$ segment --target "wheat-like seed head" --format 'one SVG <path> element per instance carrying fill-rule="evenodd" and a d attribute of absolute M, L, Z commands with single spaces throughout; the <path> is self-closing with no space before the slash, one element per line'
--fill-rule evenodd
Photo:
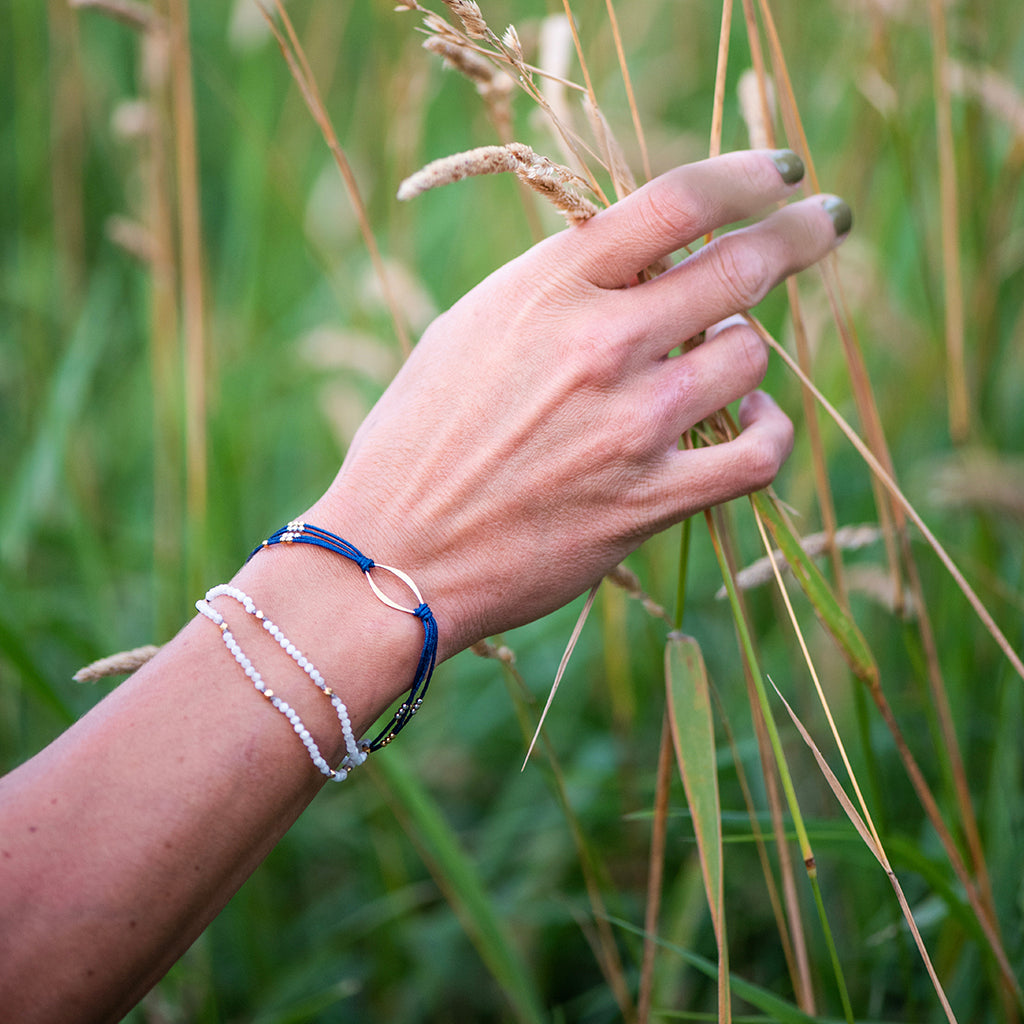
<path fill-rule="evenodd" d="M 96 661 L 84 667 L 74 674 L 73 679 L 77 682 L 94 682 L 110 676 L 131 674 L 154 657 L 160 648 L 154 645 L 147 645 L 133 649 L 124 651 Z"/>
<path fill-rule="evenodd" d="M 776 550 L 772 558 L 764 557 L 752 563 L 738 572 L 735 578 L 737 587 L 742 590 L 752 589 L 770 582 L 774 579 L 773 561 L 784 571 L 788 570 L 788 563 L 780 550 Z M 835 531 L 832 540 L 838 549 L 847 551 L 856 550 L 868 546 L 881 538 L 882 532 L 875 524 L 864 524 L 841 527 Z M 801 539 L 801 547 L 810 557 L 820 557 L 828 550 L 830 539 L 827 531 L 808 535 Z M 717 599 L 724 599 L 727 595 L 726 590 L 723 586 L 716 594 Z"/>
<path fill-rule="evenodd" d="M 623 150 L 603 113 L 588 93 L 583 96 L 583 104 L 596 142 L 611 175 L 617 198 L 620 199 L 636 190 L 636 181 Z"/>
<path fill-rule="evenodd" d="M 399 200 L 410 200 L 426 191 L 473 176 L 507 172 L 512 172 L 527 186 L 550 201 L 563 215 L 569 224 L 580 224 L 598 212 L 598 206 L 575 190 L 587 186 L 586 182 L 568 168 L 536 153 L 528 146 L 518 142 L 506 145 L 481 147 L 433 161 L 401 183 L 398 193 Z"/>
<path fill-rule="evenodd" d="M 515 26 L 510 24 L 507 28 L 502 38 L 502 44 L 508 56 L 517 64 L 525 64 L 525 59 L 522 45 Z"/>
<path fill-rule="evenodd" d="M 672 625 L 672 621 L 663 607 L 651 598 L 643 589 L 639 578 L 636 573 L 622 563 L 606 575 L 605 579 L 625 591 L 628 596 L 640 602 L 642 606 L 647 613 Z"/>
<path fill-rule="evenodd" d="M 422 44 L 424 49 L 442 58 L 444 65 L 461 73 L 478 87 L 489 87 L 497 72 L 492 64 L 474 50 L 454 40 L 446 35 L 435 34 L 427 37 Z"/>
<path fill-rule="evenodd" d="M 737 84 L 737 91 L 741 114 L 747 128 L 751 148 L 762 149 L 771 148 L 771 137 L 770 124 L 766 119 L 765 107 L 762 101 L 761 86 L 756 72 L 752 69 L 747 69 L 742 74 Z M 765 87 L 768 110 L 767 114 L 769 118 L 774 117 L 775 107 L 775 94 L 771 80 L 766 80 Z"/>
<path fill-rule="evenodd" d="M 466 32 L 471 38 L 484 39 L 492 38 L 478 5 L 474 0 L 444 0 L 446 6 L 458 19 Z"/>

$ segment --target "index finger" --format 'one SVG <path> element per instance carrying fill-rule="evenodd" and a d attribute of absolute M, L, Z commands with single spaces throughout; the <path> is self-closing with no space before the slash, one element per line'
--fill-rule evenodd
<path fill-rule="evenodd" d="M 665 173 L 561 237 L 574 251 L 564 255 L 588 281 L 602 288 L 618 288 L 630 284 L 643 269 L 715 229 L 754 216 L 771 204 L 792 194 L 804 173 L 803 162 L 791 150 L 734 152 L 684 166 Z"/>

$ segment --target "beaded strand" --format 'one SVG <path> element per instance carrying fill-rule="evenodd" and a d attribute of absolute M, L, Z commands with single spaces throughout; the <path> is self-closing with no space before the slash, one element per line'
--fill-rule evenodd
<path fill-rule="evenodd" d="M 367 753 L 356 740 L 346 706 L 336 692 L 327 685 L 323 677 L 313 664 L 257 606 L 251 597 L 239 589 L 229 584 L 221 584 L 208 591 L 205 597 L 207 603 L 220 596 L 230 597 L 242 605 L 246 612 L 255 617 L 280 646 L 309 677 L 316 687 L 328 697 L 335 710 L 342 729 L 348 754 L 342 764 L 349 769 L 365 762 Z"/>
<path fill-rule="evenodd" d="M 349 769 L 343 765 L 336 770 L 332 769 L 321 753 L 313 737 L 305 727 L 296 711 L 285 701 L 266 686 L 259 672 L 244 653 L 229 629 L 223 616 L 204 599 L 196 602 L 197 610 L 216 625 L 228 650 L 253 684 L 255 689 L 278 711 L 288 720 L 295 732 L 306 748 L 313 763 L 319 771 L 333 781 L 340 782 L 347 778 Z"/>

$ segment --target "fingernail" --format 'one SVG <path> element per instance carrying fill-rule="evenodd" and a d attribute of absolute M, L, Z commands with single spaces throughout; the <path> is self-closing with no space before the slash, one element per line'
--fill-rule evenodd
<path fill-rule="evenodd" d="M 770 155 L 784 181 L 788 184 L 795 184 L 803 179 L 805 172 L 803 161 L 794 151 L 786 149 L 772 151 Z"/>
<path fill-rule="evenodd" d="M 853 219 L 852 212 L 847 203 L 838 197 L 830 196 L 823 200 L 822 205 L 832 220 L 837 237 L 841 237 L 850 231 Z"/>

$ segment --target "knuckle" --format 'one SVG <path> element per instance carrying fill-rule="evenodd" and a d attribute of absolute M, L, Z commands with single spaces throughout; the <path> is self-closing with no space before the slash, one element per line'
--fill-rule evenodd
<path fill-rule="evenodd" d="M 759 383 L 764 379 L 769 363 L 769 355 L 766 345 L 754 330 L 745 327 L 737 329 L 739 334 L 737 358 L 741 361 L 744 371 L 744 380 L 749 383 L 751 387 Z"/>
<path fill-rule="evenodd" d="M 774 283 L 773 269 L 768 255 L 762 246 L 753 244 L 739 232 L 723 237 L 715 252 L 717 274 L 735 310 L 745 310 L 757 305 Z"/>
<path fill-rule="evenodd" d="M 637 193 L 635 214 L 637 234 L 646 242 L 666 240 L 666 245 L 676 248 L 682 243 L 682 239 L 691 237 L 694 230 L 694 218 L 686 196 L 668 188 L 659 188 Z"/>
<path fill-rule="evenodd" d="M 748 491 L 759 490 L 770 485 L 780 471 L 788 449 L 772 443 L 767 437 L 750 438 L 744 456 L 744 476 Z"/>

